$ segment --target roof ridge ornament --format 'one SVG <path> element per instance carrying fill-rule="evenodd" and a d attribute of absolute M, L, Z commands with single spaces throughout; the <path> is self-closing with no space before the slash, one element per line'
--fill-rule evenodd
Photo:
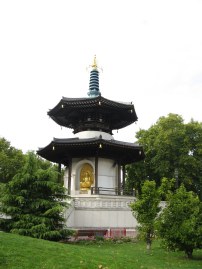
<path fill-rule="evenodd" d="M 91 66 L 92 68 L 97 70 L 98 66 L 97 65 L 96 55 L 94 55 L 93 64 Z"/>
<path fill-rule="evenodd" d="M 93 60 L 92 65 L 88 65 L 90 66 L 86 69 L 90 69 L 91 67 L 91 70 L 97 70 L 99 72 L 100 69 L 103 73 L 103 68 L 98 65 L 97 62 L 97 58 L 95 53 Z"/>

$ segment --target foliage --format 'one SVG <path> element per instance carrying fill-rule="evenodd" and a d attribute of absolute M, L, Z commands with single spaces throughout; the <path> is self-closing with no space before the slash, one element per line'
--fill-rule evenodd
<path fill-rule="evenodd" d="M 160 196 L 162 201 L 166 201 L 168 195 L 172 195 L 175 190 L 175 187 L 176 179 L 170 179 L 163 177 L 161 180 L 161 184 L 158 188 L 158 192 Z"/>
<path fill-rule="evenodd" d="M 37 163 L 38 167 L 42 169 L 43 170 L 52 170 L 56 172 L 54 173 L 58 175 L 57 176 L 51 177 L 50 180 L 52 180 L 54 182 L 61 183 L 63 185 L 64 181 L 63 183 L 64 169 L 61 169 L 61 171 L 58 170 L 58 165 L 56 164 L 54 164 L 47 160 L 42 159 L 42 158 L 37 155 Z M 29 152 L 28 155 L 29 157 Z"/>
<path fill-rule="evenodd" d="M 140 225 L 138 228 L 140 232 L 143 236 L 147 244 L 147 248 L 150 249 L 155 230 L 155 220 L 160 210 L 159 204 L 160 202 L 160 196 L 158 190 L 156 189 L 156 185 L 155 181 L 152 181 L 146 180 L 143 185 L 142 187 L 142 191 L 140 195 L 138 195 L 138 199 L 133 203 L 131 204 L 131 208 L 134 215 Z"/>
<path fill-rule="evenodd" d="M 61 184 L 55 183 L 58 173 L 54 171 L 51 167 L 44 169 L 41 168 L 41 163 L 33 152 L 29 152 L 27 156 L 26 164 L 22 172 L 15 175 L 13 179 L 3 186 L 0 208 L 0 212 L 4 213 L 8 218 L 0 220 L 0 228 L 5 231 L 29 236 L 51 240 L 57 240 L 64 237 L 70 233 L 64 229 L 62 210 L 67 206 L 64 201 L 67 197 L 65 194 L 65 190 Z"/>
<path fill-rule="evenodd" d="M 187 192 L 183 184 L 176 192 L 176 193 L 168 196 L 167 207 L 164 209 L 159 218 L 158 228 L 160 236 L 164 239 L 164 244 L 168 249 L 173 250 L 180 250 L 185 251 L 188 258 L 192 257 L 193 250 L 197 248 L 202 248 L 202 204 L 197 196 L 191 191 Z"/>
<path fill-rule="evenodd" d="M 10 142 L 3 138 L 0 138 L 0 183 L 4 183 L 7 182 L 12 179 L 15 174 L 21 170 L 25 162 L 25 159 L 23 154 L 21 150 L 16 149 L 10 145 Z"/>
<path fill-rule="evenodd" d="M 141 188 L 143 183 L 147 177 L 146 171 L 145 169 L 145 165 L 144 161 L 140 161 L 140 162 L 133 163 L 132 165 L 127 165 L 126 168 L 126 184 L 125 188 L 128 192 L 135 191 L 135 195 L 141 194 Z"/>
<path fill-rule="evenodd" d="M 201 165 L 202 161 L 202 123 L 191 120 L 189 123 L 185 124 L 181 116 L 174 114 L 170 114 L 166 117 L 160 117 L 156 123 L 147 130 L 141 130 L 136 134 L 137 142 L 143 146 L 146 157 L 144 161 L 127 166 L 127 176 L 126 185 L 136 187 L 140 192 L 140 182 L 146 179 L 155 180 L 159 186 L 163 177 L 176 179 L 176 188 L 178 188 L 183 182 L 187 189 L 196 192 L 202 198 L 202 169 Z"/>
<path fill-rule="evenodd" d="M 164 269 L 168 268 L 177 269 L 181 268 L 186 269 L 197 269 L 201 268 L 202 256 L 202 250 L 196 250 L 194 253 L 195 260 L 188 260 L 182 257 L 180 252 L 168 252 L 161 247 L 158 240 L 153 243 L 153 247 L 149 254 L 145 249 L 145 244 L 142 242 L 117 244 L 113 242 L 101 244 L 83 245 L 65 244 L 37 239 L 5 233 L 1 232 L 0 235 L 0 269 L 6 269 L 10 268 L 15 269 L 36 269 L 40 268 L 47 269 L 64 269 L 68 268 L 83 269 L 94 269 L 101 265 L 103 269 L 134 269 L 138 268 L 145 269 L 147 268 Z"/>

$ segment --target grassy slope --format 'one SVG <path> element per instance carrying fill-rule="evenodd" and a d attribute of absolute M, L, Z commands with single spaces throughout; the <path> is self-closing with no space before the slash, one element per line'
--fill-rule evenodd
<path fill-rule="evenodd" d="M 183 253 L 175 253 L 167 252 L 161 249 L 158 243 L 153 243 L 153 249 L 149 254 L 145 248 L 145 244 L 141 243 L 126 243 L 120 244 L 104 243 L 93 245 L 73 245 L 51 242 L 14 235 L 0 232 L 0 268 L 19 269 L 31 269 L 35 268 L 40 269 L 70 269 L 79 268 L 84 269 L 99 268 L 99 264 L 103 266 L 102 268 L 115 269 L 134 269 L 138 268 L 145 269 L 177 269 L 181 268 L 186 269 L 192 269 L 202 268 L 202 250 L 194 252 L 195 260 L 190 261 L 185 258 Z"/>

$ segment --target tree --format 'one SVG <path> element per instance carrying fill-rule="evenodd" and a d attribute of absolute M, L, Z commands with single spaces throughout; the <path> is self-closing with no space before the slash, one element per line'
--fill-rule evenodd
<path fill-rule="evenodd" d="M 194 122 L 196 121 L 191 120 L 185 127 L 185 137 L 186 146 L 188 153 L 189 154 L 184 155 L 182 160 L 180 164 L 182 164 L 181 169 L 181 173 L 184 177 L 184 181 L 183 181 L 185 185 L 188 190 L 192 190 L 198 194 L 200 198 L 201 202 L 202 200 L 202 165 L 201 167 L 202 159 L 202 123 Z"/>
<path fill-rule="evenodd" d="M 135 192 L 135 195 L 141 194 L 141 190 L 143 182 L 145 181 L 147 177 L 145 168 L 145 164 L 144 161 L 140 161 L 140 162 L 129 165 L 126 166 L 126 179 L 125 188 L 128 192 L 129 193 Z"/>
<path fill-rule="evenodd" d="M 10 142 L 3 138 L 0 138 L 0 184 L 1 182 L 3 183 L 7 182 L 12 179 L 14 175 L 20 171 L 24 165 L 25 161 L 25 158 L 21 150 L 16 149 L 10 145 Z"/>
<path fill-rule="evenodd" d="M 186 191 L 184 185 L 182 184 L 175 194 L 169 195 L 168 196 L 167 206 L 160 215 L 158 222 L 158 227 L 159 235 L 163 238 L 164 246 L 171 250 L 175 251 L 176 250 L 185 251 L 188 258 L 192 258 L 192 254 L 194 249 L 202 247 L 202 204 L 199 199 L 197 195 L 190 191 Z"/>
<path fill-rule="evenodd" d="M 160 117 L 156 123 L 147 130 L 141 130 L 136 134 L 137 142 L 142 145 L 146 156 L 144 162 L 137 163 L 127 166 L 127 172 L 126 185 L 138 185 L 141 178 L 142 181 L 145 178 L 156 181 L 156 182 L 159 187 L 162 177 L 171 178 L 176 177 L 176 188 L 178 188 L 182 182 L 188 190 L 191 190 L 199 194 L 202 201 L 202 170 L 201 166 L 202 160 L 202 123 L 199 123 L 192 120 L 189 123 L 185 124 L 181 116 L 174 114 L 170 114 L 166 117 Z"/>
<path fill-rule="evenodd" d="M 41 162 L 32 151 L 27 156 L 27 162 L 22 172 L 15 175 L 13 179 L 3 186 L 4 190 L 1 199 L 0 208 L 0 212 L 4 213 L 8 218 L 2 218 L 0 221 L 0 228 L 5 231 L 33 237 L 51 240 L 57 240 L 65 237 L 69 235 L 69 231 L 65 229 L 63 214 L 62 215 L 63 209 L 67 206 L 64 200 L 68 198 L 65 193 L 65 189 L 62 185 L 55 182 L 58 174 L 55 170 L 50 167 L 47 169 L 41 169 L 39 163 Z"/>
<path fill-rule="evenodd" d="M 155 227 L 155 221 L 158 214 L 160 210 L 159 204 L 160 202 L 160 196 L 158 190 L 156 189 L 156 185 L 155 181 L 151 181 L 147 180 L 143 183 L 141 194 L 139 194 L 137 200 L 133 203 L 131 204 L 131 208 L 134 215 L 140 225 L 138 229 L 143 236 L 147 244 L 147 249 L 151 249 L 152 239 L 154 237 Z"/>
<path fill-rule="evenodd" d="M 64 185 L 64 183 L 63 179 L 65 170 L 64 168 L 59 169 L 58 165 L 56 164 L 54 164 L 47 160 L 45 160 L 39 156 L 37 154 L 37 158 L 38 168 L 39 168 L 43 170 L 49 170 L 49 169 L 54 171 L 57 176 L 56 178 L 56 176 L 51 178 L 54 182 L 59 183 L 62 185 Z"/>

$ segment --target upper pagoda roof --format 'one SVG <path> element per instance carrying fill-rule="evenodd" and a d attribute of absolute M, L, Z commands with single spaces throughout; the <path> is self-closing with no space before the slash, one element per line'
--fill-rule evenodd
<path fill-rule="evenodd" d="M 97 129 L 105 131 L 105 127 L 106 128 L 111 131 L 116 129 L 120 129 L 125 127 L 138 120 L 134 107 L 133 103 L 126 103 L 114 101 L 105 98 L 99 95 L 95 97 L 77 98 L 71 98 L 63 97 L 57 105 L 52 109 L 48 111 L 48 115 L 58 124 L 65 127 L 74 129 L 75 133 L 82 130 L 87 130 L 92 127 L 92 129 L 96 130 L 97 125 Z M 93 120 L 92 115 L 96 115 L 94 119 Z M 94 121 L 93 126 L 92 125 L 92 121 Z"/>
<path fill-rule="evenodd" d="M 144 155 L 143 148 L 137 144 L 119 141 L 113 139 L 111 140 L 106 140 L 101 137 L 88 138 L 84 139 L 76 138 L 69 138 L 61 139 L 55 138 L 50 144 L 43 148 L 39 149 L 37 153 L 42 157 L 52 162 L 59 163 L 66 165 L 70 163 L 72 158 L 79 158 L 83 157 L 84 158 L 93 157 L 97 156 L 103 158 L 113 159 L 122 165 L 124 164 L 128 164 L 139 161 L 144 159 Z"/>
<path fill-rule="evenodd" d="M 71 98 L 63 97 L 56 106 L 48 111 L 48 115 L 58 124 L 65 127 L 73 129 L 75 134 L 79 132 L 92 130 L 105 132 L 111 134 L 113 130 L 117 130 L 125 127 L 133 123 L 138 120 L 133 104 L 115 101 L 110 100 L 101 96 L 101 93 L 99 87 L 99 70 L 101 69 L 97 64 L 96 56 L 95 55 L 93 62 L 89 67 L 90 71 L 90 77 L 89 86 L 88 97 L 80 98 Z"/>

